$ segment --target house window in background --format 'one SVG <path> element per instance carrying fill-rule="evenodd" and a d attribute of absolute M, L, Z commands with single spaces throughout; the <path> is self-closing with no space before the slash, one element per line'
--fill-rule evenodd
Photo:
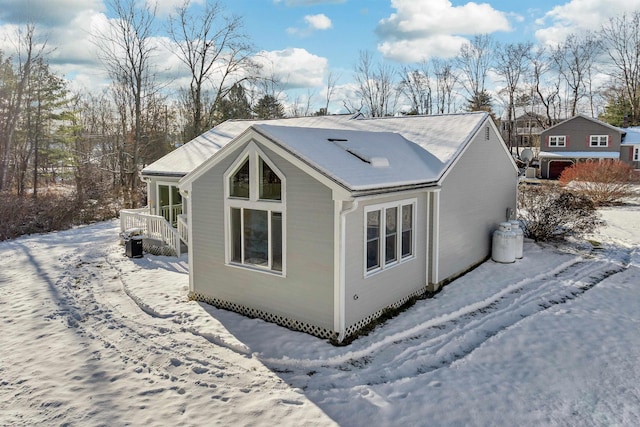
<path fill-rule="evenodd" d="M 607 147 L 608 145 L 608 135 L 591 135 L 590 138 L 590 147 Z"/>
<path fill-rule="evenodd" d="M 564 136 L 549 136 L 549 147 L 566 147 L 566 136 L 562 135 Z"/>

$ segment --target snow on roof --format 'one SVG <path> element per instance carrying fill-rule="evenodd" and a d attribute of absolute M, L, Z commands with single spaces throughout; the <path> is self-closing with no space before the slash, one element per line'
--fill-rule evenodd
<path fill-rule="evenodd" d="M 621 128 L 622 131 L 627 133 L 626 134 L 622 142 L 624 144 L 640 144 L 640 127 L 630 127 L 628 128 Z"/>
<path fill-rule="evenodd" d="M 143 169 L 143 175 L 149 176 L 156 175 L 184 176 L 195 169 L 206 160 L 217 153 L 220 149 L 253 125 L 263 125 L 293 128 L 316 128 L 379 133 L 395 133 L 421 147 L 446 166 L 451 163 L 479 128 L 488 115 L 483 112 L 432 116 L 410 116 L 361 119 L 355 119 L 350 115 L 294 118 L 270 120 L 231 120 L 223 123 L 203 134 Z M 318 152 L 308 154 L 316 156 Z M 430 170 L 428 177 L 433 177 Z M 278 131 L 279 135 L 284 131 Z"/>
<path fill-rule="evenodd" d="M 593 158 L 612 159 L 616 159 L 620 157 L 620 152 L 594 151 L 574 151 L 552 152 L 546 152 L 542 151 L 538 154 L 540 158 Z"/>
<path fill-rule="evenodd" d="M 436 182 L 444 169 L 444 165 L 438 158 L 397 133 L 372 131 L 331 129 L 296 128 L 268 125 L 254 125 L 253 128 L 343 186 L 355 191 Z"/>
<path fill-rule="evenodd" d="M 432 154 L 444 163 L 450 163 L 476 132 L 489 114 L 482 112 L 468 113 L 428 116 L 411 116 L 376 118 L 356 120 L 348 123 L 350 128 L 360 130 L 395 132 L 400 134 L 406 139 L 415 143 Z"/>
<path fill-rule="evenodd" d="M 157 175 L 170 176 L 184 176 L 215 154 L 224 146 L 254 124 L 267 123 L 285 126 L 295 126 L 318 127 L 329 126 L 352 119 L 353 115 L 333 115 L 331 116 L 321 116 L 264 120 L 229 120 L 222 123 L 190 141 L 147 166 L 143 169 L 142 174 L 149 176 Z"/>

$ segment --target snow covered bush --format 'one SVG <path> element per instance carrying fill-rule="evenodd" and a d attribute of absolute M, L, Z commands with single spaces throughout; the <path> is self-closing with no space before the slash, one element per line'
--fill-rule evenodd
<path fill-rule="evenodd" d="M 601 206 L 610 205 L 621 201 L 626 198 L 634 196 L 634 181 L 638 179 L 634 174 L 633 168 L 624 162 L 617 160 L 607 160 L 599 162 L 593 161 L 576 163 L 572 166 L 565 169 L 562 173 L 559 180 L 566 188 L 584 195 L 591 199 L 596 206 Z"/>
<path fill-rule="evenodd" d="M 518 201 L 518 217 L 523 225 L 524 235 L 537 241 L 545 241 L 561 239 L 570 236 L 579 236 L 585 233 L 591 232 L 598 226 L 598 215 L 594 203 L 584 195 L 568 191 L 555 184 L 548 184 L 536 186 L 524 185 L 519 186 Z"/>

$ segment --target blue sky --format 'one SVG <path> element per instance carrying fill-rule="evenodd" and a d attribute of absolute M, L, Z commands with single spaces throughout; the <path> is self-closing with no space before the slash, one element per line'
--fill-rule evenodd
<path fill-rule="evenodd" d="M 551 44 L 560 41 L 569 34 L 597 28 L 610 17 L 640 9 L 640 0 L 489 0 L 475 3 L 463 0 L 220 0 L 229 12 L 242 16 L 246 31 L 271 72 L 286 81 L 286 87 L 322 96 L 328 72 L 339 75 L 342 96 L 348 96 L 349 85 L 353 80 L 353 69 L 360 51 L 371 52 L 376 60 L 396 66 L 413 64 L 436 57 L 445 58 L 454 56 L 462 43 L 477 34 L 490 33 L 497 41 L 508 42 L 528 40 L 540 45 Z M 113 18 L 105 4 L 106 0 L 0 0 L 0 50 L 10 54 L 14 46 L 10 41 L 17 25 L 34 21 L 53 49 L 49 58 L 56 71 L 72 79 L 77 87 L 96 88 L 104 78 L 90 35 L 107 25 L 108 20 Z M 158 3 L 158 24 L 162 23 L 169 12 L 184 0 L 152 0 Z M 170 49 L 159 47 L 158 63 L 163 67 L 177 66 L 179 62 L 172 58 Z M 191 0 L 195 8 L 205 0 Z"/>

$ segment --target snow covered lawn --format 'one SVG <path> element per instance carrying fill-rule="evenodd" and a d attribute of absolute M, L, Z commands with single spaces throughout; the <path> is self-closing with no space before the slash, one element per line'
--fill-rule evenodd
<path fill-rule="evenodd" d="M 186 259 L 145 255 L 142 259 L 128 259 L 118 241 L 117 221 L 0 243 L 0 425 L 279 425 L 283 426 L 472 425 L 640 425 L 640 205 L 600 210 L 608 225 L 590 238 L 602 242 L 601 250 L 582 244 L 558 248 L 526 242 L 524 259 L 508 266 L 489 261 L 449 285 L 433 298 L 423 300 L 371 333 L 342 348 L 281 327 L 187 300 L 188 270 Z"/>

